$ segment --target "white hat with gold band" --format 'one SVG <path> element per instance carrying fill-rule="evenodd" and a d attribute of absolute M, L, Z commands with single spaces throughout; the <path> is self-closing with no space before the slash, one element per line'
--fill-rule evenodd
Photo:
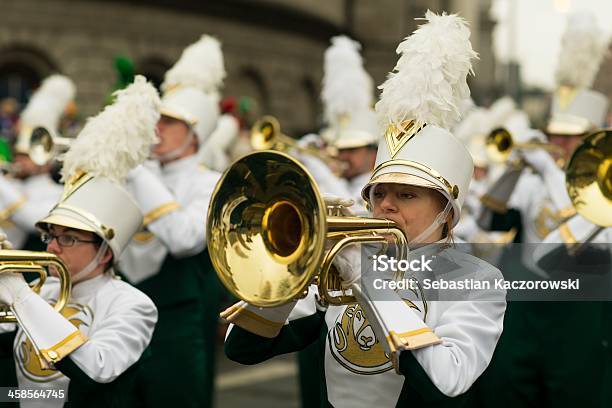
<path fill-rule="evenodd" d="M 221 46 L 218 40 L 208 35 L 202 35 L 199 41 L 185 48 L 180 58 L 172 68 L 166 73 L 162 88 L 163 92 L 162 103 L 160 110 L 162 115 L 174 118 L 185 122 L 191 127 L 197 135 L 201 145 L 216 127 L 220 111 L 219 105 L 220 97 L 219 92 L 226 74 Z"/>
<path fill-rule="evenodd" d="M 375 167 L 369 182 L 362 190 L 362 197 L 369 202 L 369 189 L 376 183 L 401 183 L 436 189 L 449 200 L 453 210 L 453 226 L 459 221 L 460 212 L 473 172 L 472 158 L 463 143 L 448 131 L 459 121 L 461 104 L 470 94 L 466 76 L 472 70 L 471 60 L 476 57 L 469 40 L 470 32 L 465 21 L 455 15 L 437 15 L 428 10 L 425 17 L 427 23 L 421 26 L 398 46 L 397 51 L 400 57 L 394 70 L 383 85 L 381 99 L 376 105 L 376 110 L 385 127 L 384 137 L 380 140 Z"/>
<path fill-rule="evenodd" d="M 550 118 L 546 130 L 549 134 L 572 136 L 584 134 L 594 129 L 599 128 L 604 124 L 609 102 L 606 96 L 590 89 L 608 48 L 608 42 L 603 32 L 598 26 L 595 16 L 587 12 L 583 11 L 572 14 L 568 19 L 566 30 L 563 35 L 560 55 L 556 73 L 557 89 L 554 93 Z"/>
<path fill-rule="evenodd" d="M 76 92 L 76 88 L 72 80 L 63 75 L 56 74 L 48 77 L 43 81 L 41 85 L 33 94 L 26 107 L 20 117 L 20 130 L 15 145 L 15 149 L 17 153 L 28 154 L 30 149 L 30 141 L 33 130 L 38 127 L 46 128 L 50 134 L 57 134 L 60 120 L 63 113 L 66 107 L 74 98 Z"/>
<path fill-rule="evenodd" d="M 123 187 L 129 171 L 146 160 L 150 151 L 150 146 L 156 142 L 155 127 L 159 117 L 159 97 L 154 87 L 141 76 L 137 76 L 133 84 L 122 90 L 116 92 L 116 100 L 99 114 L 89 120 L 65 155 L 62 174 L 65 185 L 64 192 L 59 202 L 48 215 L 35 225 L 44 231 L 51 224 L 93 232 L 104 240 L 112 250 L 115 259 L 117 259 L 133 235 L 141 227 L 143 216 L 139 207 L 132 197 Z"/>
<path fill-rule="evenodd" d="M 378 141 L 378 126 L 376 114 L 372 108 L 373 104 L 373 81 L 369 74 L 365 71 L 360 53 L 361 45 L 357 42 L 345 36 L 336 36 L 331 39 L 332 45 L 326 50 L 324 58 L 324 73 L 321 96 L 324 108 L 325 119 L 328 126 L 322 133 L 323 140 L 339 149 L 350 149 L 372 145 L 376 145 Z"/>

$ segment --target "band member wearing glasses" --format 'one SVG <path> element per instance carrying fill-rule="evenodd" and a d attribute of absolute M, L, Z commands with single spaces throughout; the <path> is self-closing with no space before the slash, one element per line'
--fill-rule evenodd
<path fill-rule="evenodd" d="M 47 279 L 39 294 L 32 291 L 21 274 L 5 273 L 0 275 L 0 303 L 10 305 L 18 321 L 14 342 L 14 356 L 19 388 L 25 390 L 44 390 L 46 398 L 23 399 L 21 406 L 62 406 L 67 399 L 72 406 L 132 406 L 134 367 L 150 342 L 157 317 L 156 307 L 145 294 L 115 277 L 113 264 L 142 222 L 142 213 L 128 192 L 121 186 L 135 157 L 146 158 L 149 143 L 155 138 L 154 127 L 158 114 L 159 98 L 154 88 L 141 77 L 137 77 L 136 83 L 117 94 L 117 101 L 88 122 L 66 156 L 64 162 L 65 187 L 63 196 L 47 216 L 37 223 L 48 252 L 56 255 L 65 265 L 70 276 L 72 289 L 66 306 L 59 312 L 50 306 L 60 297 L 61 285 L 56 268 L 50 267 L 53 276 Z M 140 154 L 131 150 L 132 145 L 116 143 L 126 137 L 143 140 Z M 139 126 L 125 127 L 112 125 L 125 121 L 139 122 Z M 96 147 L 104 140 L 109 148 L 103 153 Z"/>

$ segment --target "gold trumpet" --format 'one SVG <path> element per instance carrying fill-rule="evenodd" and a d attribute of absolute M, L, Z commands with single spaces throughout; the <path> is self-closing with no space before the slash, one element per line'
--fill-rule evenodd
<path fill-rule="evenodd" d="M 513 149 L 535 149 L 540 148 L 552 153 L 557 153 L 561 157 L 565 156 L 565 151 L 560 147 L 553 144 L 537 142 L 515 143 L 510 133 L 507 129 L 499 127 L 493 130 L 488 134 L 485 140 L 487 154 L 493 162 L 500 163 L 506 163 Z"/>
<path fill-rule="evenodd" d="M 358 243 L 395 241 L 401 257 L 407 253 L 407 239 L 397 224 L 389 220 L 330 215 L 314 180 L 300 163 L 286 154 L 269 150 L 249 154 L 239 159 L 228 168 L 216 186 L 210 202 L 207 224 L 208 250 L 214 267 L 222 283 L 237 297 L 259 307 L 274 307 L 302 297 L 311 283 L 317 283 L 320 299 L 330 304 L 346 304 L 356 302 L 355 298 L 342 290 L 339 276 L 332 266 L 333 257 L 344 247 Z M 342 292 L 334 296 L 329 292 Z M 326 250 L 326 244 L 332 245 Z"/>
<path fill-rule="evenodd" d="M 29 156 L 34 163 L 38 165 L 44 165 L 60 154 L 69 149 L 73 139 L 57 136 L 48 129 L 44 127 L 37 127 L 32 130 L 30 141 Z"/>
<path fill-rule="evenodd" d="M 301 146 L 292 138 L 282 133 L 280 127 L 279 121 L 273 116 L 264 116 L 252 125 L 250 142 L 252 146 L 255 150 L 274 150 L 286 152 L 290 149 L 294 149 L 302 153 L 314 156 L 320 159 L 329 165 L 336 172 L 340 172 L 347 164 L 337 158 L 337 149 L 328 146 L 325 150 Z"/>
<path fill-rule="evenodd" d="M 568 163 L 566 171 L 566 187 L 568 194 L 577 213 L 599 227 L 599 233 L 603 228 L 612 226 L 612 129 L 604 129 L 587 135 L 573 153 Z"/>
<path fill-rule="evenodd" d="M 47 276 L 46 267 L 52 266 L 57 270 L 60 280 L 60 291 L 57 302 L 55 303 L 54 308 L 58 312 L 62 310 L 70 298 L 71 288 L 71 284 L 70 275 L 65 264 L 60 258 L 53 254 L 45 252 L 39 252 L 19 250 L 0 250 L 0 273 L 38 273 L 40 278 L 36 284 L 32 286 L 32 290 L 38 293 L 46 280 Z M 0 323 L 16 323 L 17 319 L 10 309 L 9 305 L 0 305 Z"/>

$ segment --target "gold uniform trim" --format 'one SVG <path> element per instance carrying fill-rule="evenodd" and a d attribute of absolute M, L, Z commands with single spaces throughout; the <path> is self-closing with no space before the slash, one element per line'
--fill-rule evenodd
<path fill-rule="evenodd" d="M 160 218 L 180 208 L 179 204 L 174 201 L 164 204 L 148 212 L 144 215 L 143 222 L 143 226 L 146 226 Z"/>
<path fill-rule="evenodd" d="M 79 330 L 77 330 L 49 349 L 42 349 L 40 351 L 47 363 L 56 363 L 88 341 L 88 338 Z"/>
<path fill-rule="evenodd" d="M 393 352 L 400 350 L 409 350 L 416 349 L 440 343 L 443 341 L 428 327 L 402 333 L 397 333 L 393 331 L 390 331 L 387 339 Z"/>
<path fill-rule="evenodd" d="M 507 213 L 508 209 L 505 203 L 489 195 L 485 194 L 480 199 L 481 203 L 486 207 L 496 212 L 503 214 Z"/>
<path fill-rule="evenodd" d="M 284 322 L 273 322 L 245 308 L 234 304 L 224 311 L 220 313 L 220 317 L 250 332 L 266 338 L 273 338 L 277 336 L 284 324 Z"/>
<path fill-rule="evenodd" d="M 578 242 L 577 241 L 575 237 L 569 228 L 568 223 L 564 223 L 560 225 L 559 230 L 560 235 L 563 240 L 566 244 L 575 244 Z"/>
<path fill-rule="evenodd" d="M 0 220 L 6 220 L 12 216 L 12 214 L 25 204 L 27 201 L 27 196 L 23 196 L 16 201 L 0 211 Z"/>
<path fill-rule="evenodd" d="M 564 219 L 572 217 L 577 214 L 576 213 L 576 209 L 572 206 L 568 206 L 568 207 L 561 209 L 557 212 L 557 216 L 562 219 Z"/>

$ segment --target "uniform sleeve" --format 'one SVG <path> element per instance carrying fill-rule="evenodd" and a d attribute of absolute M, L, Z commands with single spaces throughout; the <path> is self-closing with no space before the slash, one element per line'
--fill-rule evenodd
<path fill-rule="evenodd" d="M 150 232 L 160 239 L 172 254 L 180 257 L 193 255 L 202 251 L 206 244 L 206 219 L 209 202 L 218 177 L 198 178 L 194 177 L 193 193 L 190 201 L 186 203 L 179 203 L 176 198 L 163 182 L 148 169 L 142 166 L 133 172 L 129 182 L 129 187 L 144 214 L 144 224 Z"/>
<path fill-rule="evenodd" d="M 612 228 L 606 228 L 600 231 L 596 226 L 581 216 L 577 215 L 562 224 L 545 238 L 542 244 L 538 245 L 534 252 L 534 259 L 538 266 L 550 273 L 554 271 L 577 273 L 583 272 L 591 274 L 596 273 L 605 274 L 610 272 L 612 248 Z M 599 231 L 586 245 L 585 242 L 595 231 Z"/>
<path fill-rule="evenodd" d="M 353 196 L 349 188 L 348 182 L 346 180 L 336 176 L 324 162 L 318 158 L 307 154 L 295 154 L 295 157 L 309 170 L 323 194 L 332 195 L 344 198 L 352 198 Z"/>
<path fill-rule="evenodd" d="M 246 302 L 239 302 L 222 313 L 222 316 L 232 323 L 228 330 L 225 343 L 225 353 L 231 360 L 244 364 L 255 364 L 266 360 L 274 356 L 301 350 L 317 340 L 324 321 L 324 312 L 318 311 L 315 301 L 315 288 L 311 286 L 306 297 L 296 302 L 274 308 L 265 308 L 245 307 Z"/>
<path fill-rule="evenodd" d="M 316 312 L 315 314 L 293 320 L 282 326 L 277 336 L 273 338 L 262 337 L 232 324 L 228 330 L 224 348 L 226 356 L 231 360 L 243 364 L 256 364 L 267 360 L 275 356 L 301 350 L 313 343 L 318 339 L 322 325 L 324 324 L 324 312 Z"/>
<path fill-rule="evenodd" d="M 58 190 L 52 186 L 45 190 L 46 194 L 40 194 L 40 196 L 45 198 L 35 201 L 30 199 L 25 192 L 18 188 L 16 182 L 10 181 L 0 175 L 0 201 L 2 204 L 4 216 L 11 219 L 18 227 L 25 231 L 32 232 L 37 232 L 35 225 L 38 221 L 45 217 L 54 206 L 59 198 Z"/>
<path fill-rule="evenodd" d="M 142 293 L 134 293 L 118 292 L 122 295 L 109 300 L 112 304 L 112 311 L 99 320 L 94 332 L 90 334 L 88 341 L 69 355 L 68 361 L 61 361 L 54 366 L 76 383 L 89 383 L 93 381 L 97 383 L 107 383 L 112 381 L 124 372 L 138 360 L 150 342 L 155 324 L 157 320 L 157 311 L 152 301 Z"/>
<path fill-rule="evenodd" d="M 435 398 L 443 396 L 453 397 L 465 393 L 485 370 L 491 359 L 496 345 L 502 331 L 506 301 L 501 299 L 497 301 L 457 301 L 440 316 L 434 328 L 436 335 L 442 339 L 442 343 L 421 349 L 404 352 L 400 355 L 400 372 L 406 376 L 407 381 L 418 381 L 422 387 L 415 387 L 426 398 Z"/>
<path fill-rule="evenodd" d="M 37 222 L 45 217 L 54 206 L 59 198 L 57 195 L 51 194 L 52 195 L 47 195 L 45 200 L 37 202 L 27 199 L 22 206 L 19 207 L 13 214 L 12 219 L 20 228 L 26 231 L 34 233 L 38 231 L 35 226 Z"/>

